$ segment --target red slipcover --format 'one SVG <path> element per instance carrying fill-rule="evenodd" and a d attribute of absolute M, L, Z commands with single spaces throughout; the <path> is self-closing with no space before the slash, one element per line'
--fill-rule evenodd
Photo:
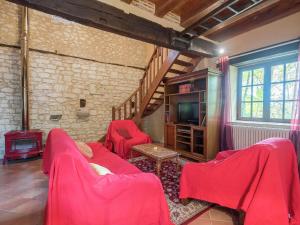
<path fill-rule="evenodd" d="M 121 158 L 128 159 L 129 157 L 132 146 L 141 144 L 150 143 L 151 143 L 151 139 L 150 136 L 140 131 L 138 127 L 136 125 L 132 120 L 115 120 L 110 123 L 107 133 L 105 143 L 105 147 L 112 151 L 113 149 Z M 120 128 L 126 128 L 132 138 L 127 140 L 123 137 L 119 135 L 120 134 L 116 131 Z"/>
<path fill-rule="evenodd" d="M 43 171 L 49 175 L 49 184 L 48 199 L 45 218 L 45 225 L 136 225 L 144 224 L 153 225 L 170 225 L 169 212 L 162 187 L 158 178 L 154 174 L 150 174 L 143 173 L 136 168 L 107 150 L 103 149 L 101 144 L 94 143 L 90 144 L 95 155 L 88 161 L 95 162 L 99 162 L 116 174 L 111 175 L 99 176 L 92 170 L 86 158 L 82 156 L 76 148 L 74 141 L 62 130 L 58 129 L 53 129 L 48 135 L 43 162 Z"/>
<path fill-rule="evenodd" d="M 245 150 L 235 151 L 227 151 L 219 153 L 215 160 L 205 163 L 189 163 L 184 166 L 181 177 L 180 184 L 180 198 L 193 198 L 207 201 L 219 204 L 228 207 L 242 210 L 246 212 L 245 225 L 300 225 L 300 190 L 298 170 L 294 147 L 290 141 L 286 139 L 272 138 L 254 145 Z"/>

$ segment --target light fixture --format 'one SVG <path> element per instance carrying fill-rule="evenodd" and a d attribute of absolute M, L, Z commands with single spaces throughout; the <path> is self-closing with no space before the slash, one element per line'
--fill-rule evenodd
<path fill-rule="evenodd" d="M 223 48 L 219 48 L 218 51 L 219 55 L 221 55 L 225 53 L 225 49 Z"/>

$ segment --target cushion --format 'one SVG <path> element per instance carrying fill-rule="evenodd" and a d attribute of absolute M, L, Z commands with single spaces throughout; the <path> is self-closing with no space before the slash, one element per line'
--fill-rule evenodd
<path fill-rule="evenodd" d="M 89 163 L 93 170 L 99 175 L 113 174 L 110 170 L 105 167 L 99 165 L 94 163 Z"/>
<path fill-rule="evenodd" d="M 93 156 L 93 152 L 91 148 L 85 143 L 83 142 L 78 141 L 76 142 L 75 142 L 79 151 L 85 156 L 89 158 L 92 158 Z"/>
<path fill-rule="evenodd" d="M 123 128 L 118 128 L 120 129 L 117 129 L 118 134 L 126 139 L 131 139 L 132 137 L 129 133 L 127 129 Z"/>

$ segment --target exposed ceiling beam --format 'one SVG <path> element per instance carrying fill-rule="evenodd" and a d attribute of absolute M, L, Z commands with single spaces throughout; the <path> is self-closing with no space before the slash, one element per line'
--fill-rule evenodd
<path fill-rule="evenodd" d="M 255 12 L 246 17 L 240 17 L 239 21 L 229 23 L 221 27 L 217 27 L 213 30 L 206 33 L 207 37 L 220 41 L 224 41 L 231 38 L 235 36 L 249 31 L 280 19 L 295 13 L 300 12 L 300 0 L 280 0 L 279 2 L 268 7 L 261 8 L 259 11 Z"/>
<path fill-rule="evenodd" d="M 197 23 L 197 24 L 209 17 L 213 15 L 219 11 L 224 9 L 226 7 L 235 2 L 237 2 L 237 0 L 219 0 L 211 5 L 207 8 L 198 12 L 199 13 L 194 14 L 182 21 L 181 20 L 181 25 L 184 27 L 189 27 Z"/>
<path fill-rule="evenodd" d="M 248 18 L 249 18 L 258 12 L 266 9 L 273 6 L 275 4 L 280 2 L 280 0 L 267 0 L 269 1 L 265 1 L 258 5 L 253 7 L 250 9 L 241 14 L 239 14 L 228 19 L 222 23 L 219 24 L 207 31 L 202 35 L 207 36 L 208 36 L 216 32 L 237 22 L 238 21 Z"/>
<path fill-rule="evenodd" d="M 160 4 L 157 4 L 155 10 L 155 15 L 161 17 L 165 16 L 167 13 L 180 6 L 181 5 L 185 4 L 187 2 L 180 0 L 167 0 Z"/>
<path fill-rule="evenodd" d="M 190 51 L 203 56 L 211 57 L 216 55 L 218 46 L 216 44 L 205 39 L 197 38 L 191 40 L 183 37 L 181 33 L 165 27 L 132 14 L 128 14 L 121 10 L 96 0 L 8 0 L 11 2 L 19 4 L 51 14 L 65 18 L 69 20 L 117 34 L 136 39 L 142 41 L 169 48 L 182 51 Z"/>
<path fill-rule="evenodd" d="M 134 0 L 120 0 L 129 4 Z"/>

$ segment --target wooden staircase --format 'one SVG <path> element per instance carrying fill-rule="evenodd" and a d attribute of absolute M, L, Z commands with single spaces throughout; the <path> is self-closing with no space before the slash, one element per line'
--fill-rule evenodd
<path fill-rule="evenodd" d="M 178 76 L 187 73 L 192 72 L 202 58 L 198 55 L 194 55 L 190 53 L 185 53 L 161 47 L 156 47 L 145 70 L 143 77 L 140 81 L 140 85 L 122 104 L 117 107 L 112 107 L 112 120 L 133 119 L 137 123 L 139 123 L 143 117 L 150 115 L 162 105 L 164 100 L 164 78 Z"/>

